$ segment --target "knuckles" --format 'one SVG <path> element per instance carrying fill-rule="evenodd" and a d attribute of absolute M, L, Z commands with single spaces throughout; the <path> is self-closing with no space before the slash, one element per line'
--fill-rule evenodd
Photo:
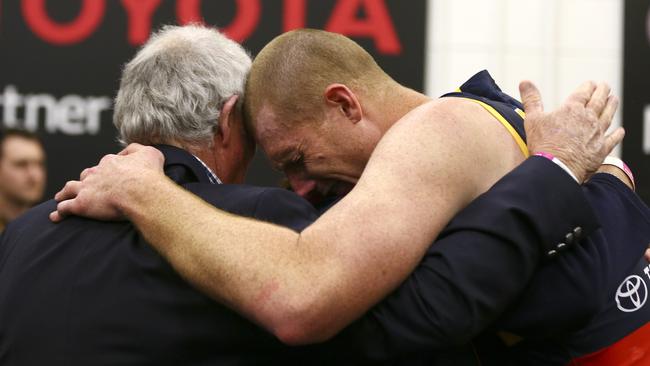
<path fill-rule="evenodd" d="M 95 166 L 93 167 L 84 169 L 81 174 L 80 176 L 80 180 L 82 181 L 86 179 L 89 176 L 96 173 L 97 169 L 97 167 Z"/>
<path fill-rule="evenodd" d="M 100 165 L 105 164 L 107 164 L 114 160 L 117 156 L 118 155 L 112 154 L 106 154 L 100 161 Z"/>
<path fill-rule="evenodd" d="M 73 187 L 74 181 L 69 181 L 64 185 L 63 190 L 64 194 L 67 196 L 73 189 Z"/>
<path fill-rule="evenodd" d="M 147 146 L 143 148 L 144 152 L 153 160 L 160 164 L 164 162 L 164 157 L 161 152 L 157 149 L 153 147 L 149 146 Z"/>

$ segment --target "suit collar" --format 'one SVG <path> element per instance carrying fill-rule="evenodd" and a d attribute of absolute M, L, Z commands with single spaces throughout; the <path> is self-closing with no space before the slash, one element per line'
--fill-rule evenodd
<path fill-rule="evenodd" d="M 190 153 L 180 148 L 168 145 L 154 145 L 154 147 L 161 151 L 165 158 L 164 169 L 167 176 L 178 184 L 193 183 L 197 182 L 210 184 L 211 183 L 208 177 L 206 168 Z"/>

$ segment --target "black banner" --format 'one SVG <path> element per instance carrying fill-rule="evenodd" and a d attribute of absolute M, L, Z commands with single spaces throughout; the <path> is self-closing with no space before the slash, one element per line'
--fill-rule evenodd
<path fill-rule="evenodd" d="M 623 74 L 624 85 L 623 90 L 623 125 L 626 130 L 626 135 L 623 145 L 623 158 L 631 168 L 635 176 L 637 184 L 637 191 L 646 202 L 650 202 L 650 47 L 650 1 L 633 0 L 625 1 L 624 51 Z"/>
<path fill-rule="evenodd" d="M 272 38 L 285 31 L 302 27 L 320 28 L 346 35 L 356 40 L 375 57 L 380 65 L 398 81 L 417 90 L 423 89 L 426 9 L 426 0 L 409 1 L 389 0 L 225 0 L 219 1 L 173 0 L 0 0 L 0 127 L 19 127 L 34 131 L 43 138 L 48 156 L 48 198 L 67 180 L 77 178 L 81 169 L 95 164 L 103 154 L 119 151 L 112 119 L 112 100 L 118 88 L 121 68 L 134 54 L 151 32 L 164 24 L 185 24 L 189 22 L 203 22 L 220 28 L 255 54 Z M 276 185 L 280 175 L 271 171 L 262 158 L 257 156 L 248 177 L 249 184 Z"/>

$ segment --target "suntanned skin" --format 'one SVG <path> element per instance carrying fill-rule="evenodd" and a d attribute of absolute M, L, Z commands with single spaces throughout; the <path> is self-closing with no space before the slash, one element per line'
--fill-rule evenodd
<path fill-rule="evenodd" d="M 462 99 L 449 98 L 424 103 L 395 122 L 380 140 L 353 191 L 302 233 L 218 211 L 180 188 L 162 175 L 162 157 L 155 149 L 132 145 L 120 156 L 105 157 L 99 166 L 83 172 L 81 182 L 70 182 L 56 197 L 60 201 L 77 195 L 75 199 L 61 202 L 52 218 L 59 221 L 64 214 L 80 214 L 102 219 L 113 219 L 124 214 L 138 227 L 148 241 L 186 278 L 214 298 L 260 323 L 287 343 L 295 344 L 322 341 L 332 336 L 382 298 L 411 272 L 427 248 L 450 219 L 473 199 L 522 161 L 521 153 L 503 127 L 478 105 Z M 619 128 L 612 134 L 604 136 L 617 106 L 616 98 L 609 97 L 609 87 L 585 83 L 554 113 L 543 113 L 539 92 L 529 83 L 521 83 L 522 96 L 527 112 L 527 132 L 530 150 L 551 152 L 562 159 L 582 181 L 599 166 L 601 161 L 624 136 Z"/>

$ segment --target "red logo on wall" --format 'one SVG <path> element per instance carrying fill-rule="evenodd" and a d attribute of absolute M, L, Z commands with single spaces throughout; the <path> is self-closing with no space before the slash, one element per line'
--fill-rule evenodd
<path fill-rule="evenodd" d="M 398 37 L 390 14 L 384 0 L 338 0 L 325 24 L 325 30 L 342 34 L 352 37 L 372 39 L 378 52 L 382 54 L 391 55 L 401 54 L 402 45 Z M 48 15 L 46 8 L 46 0 L 21 0 L 22 15 L 31 31 L 43 41 L 57 45 L 72 45 L 82 42 L 92 35 L 102 23 L 106 10 L 106 0 L 82 0 L 79 12 L 75 19 L 66 23 L 57 22 Z M 133 45 L 139 45 L 145 42 L 151 32 L 152 17 L 161 4 L 161 0 L 120 0 L 127 16 L 128 42 Z M 262 4 L 260 0 L 234 0 L 236 7 L 235 17 L 222 30 L 233 39 L 243 43 L 257 28 L 262 14 Z M 283 31 L 306 27 L 307 0 L 283 0 Z M 175 8 L 176 20 L 181 24 L 204 21 L 201 6 L 201 0 L 177 0 Z M 357 17 L 361 10 L 365 17 Z"/>

